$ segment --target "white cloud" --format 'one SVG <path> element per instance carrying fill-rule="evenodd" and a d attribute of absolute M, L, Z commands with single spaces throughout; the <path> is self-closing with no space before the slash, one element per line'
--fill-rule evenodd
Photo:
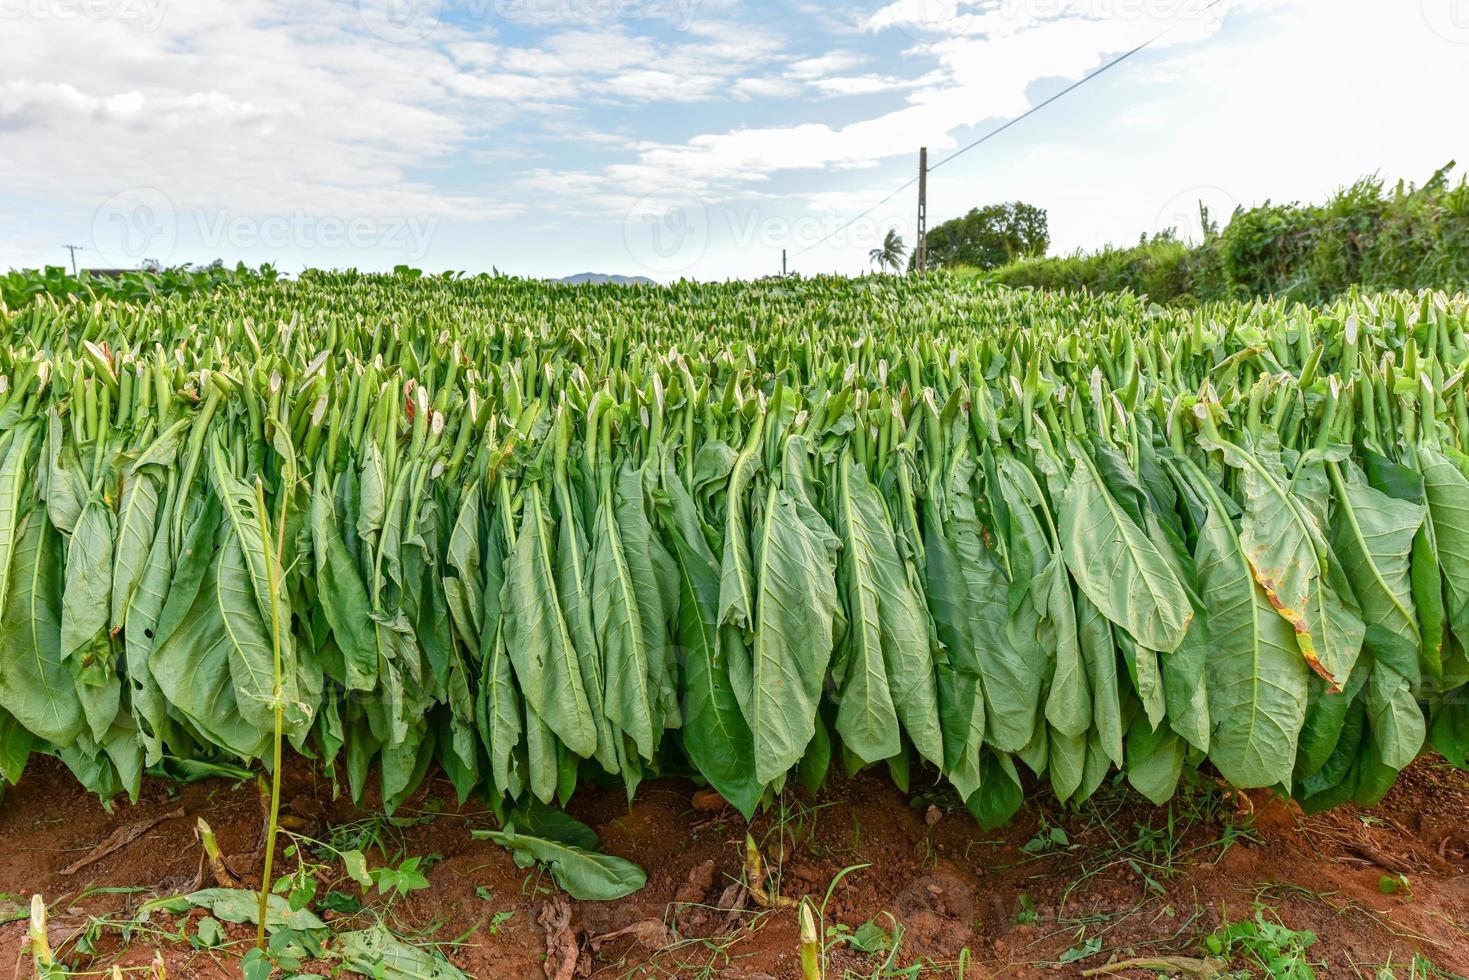
<path fill-rule="evenodd" d="M 997 37 L 954 36 L 926 45 L 925 52 L 939 67 L 914 80 L 889 80 L 879 77 L 823 78 L 821 72 L 850 65 L 850 60 L 836 54 L 809 60 L 801 71 L 830 94 L 869 93 L 903 87 L 914 87 L 908 106 L 842 126 L 819 123 L 749 128 L 697 135 L 681 143 L 655 143 L 642 148 L 636 165 L 610 165 L 605 171 L 610 178 L 637 181 L 640 188 L 650 191 L 669 186 L 671 174 L 706 196 L 728 193 L 742 184 L 763 184 L 775 172 L 863 166 L 912 151 L 922 143 L 939 152 L 957 146 L 956 132 L 989 119 L 1018 115 L 1030 105 L 1029 85 L 1042 78 L 1077 79 L 1097 67 L 1106 54 L 1134 47 L 1153 25 L 1131 21 L 1064 18 L 1036 21 L 1032 27 Z"/>
<path fill-rule="evenodd" d="M 792 62 L 788 68 L 788 73 L 791 77 L 803 80 L 810 80 L 850 70 L 863 64 L 866 59 L 850 52 L 837 51 L 817 57 L 802 59 Z"/>
<path fill-rule="evenodd" d="M 467 20 L 422 24 L 427 41 L 387 33 L 371 0 L 191 0 L 162 6 L 156 19 L 29 16 L 0 21 L 0 157 L 6 171 L 5 194 L 48 205 L 57 219 L 73 229 L 118 192 L 131 187 L 164 188 L 174 209 L 268 214 L 411 215 L 484 221 L 523 207 L 502 176 L 464 174 L 445 191 L 436 182 L 465 159 L 490 164 L 482 145 L 494 135 L 534 147 L 536 126 L 551 126 L 572 108 L 723 98 L 746 73 L 773 68 L 783 39 L 765 27 L 750 31 L 748 39 L 688 29 L 659 41 L 633 32 L 639 20 L 667 25 L 695 0 L 640 0 L 635 10 L 621 0 L 473 0 Z M 562 26 L 531 44 L 508 42 L 499 30 L 514 15 L 549 17 Z M 707 28 L 726 4 L 697 0 Z M 617 135 L 599 143 L 610 150 L 629 138 Z M 0 266 L 25 258 L 4 255 Z"/>
<path fill-rule="evenodd" d="M 792 96 L 800 92 L 800 86 L 788 79 L 777 77 L 747 77 L 734 80 L 732 91 L 737 97 L 748 98 L 779 98 Z"/>
<path fill-rule="evenodd" d="M 622 249 L 624 216 L 683 199 L 752 222 L 836 221 L 874 204 L 910 175 L 917 145 L 939 157 L 1165 28 L 1151 50 L 935 175 L 930 198 L 933 221 L 991 200 L 1022 198 L 1048 207 L 1058 248 L 1131 240 L 1202 189 L 1220 201 L 1319 197 L 1363 172 L 1423 177 L 1462 146 L 1466 128 L 1442 101 L 1469 88 L 1469 46 L 1458 44 L 1412 0 L 1225 0 L 1205 13 L 1200 0 L 871 0 L 864 11 L 802 1 L 773 10 L 729 0 L 444 0 L 455 16 L 423 27 L 425 41 L 365 15 L 383 0 L 171 0 L 157 19 L 36 18 L 0 21 L 0 169 L 7 212 L 0 266 L 50 257 L 50 241 L 82 235 L 100 204 L 127 187 L 161 187 L 177 212 L 431 217 L 459 230 L 443 239 L 491 244 L 446 251 L 443 265 L 487 267 L 503 237 L 482 227 L 535 201 L 540 217 L 564 229 L 544 239 L 515 227 L 516 255 L 532 266 L 565 261 L 596 268 L 596 248 Z M 718 277 L 770 270 L 760 247 L 713 242 L 693 273 Z M 854 239 L 808 254 L 797 267 L 859 269 L 866 261 Z M 913 202 L 906 192 L 877 210 L 869 225 L 909 228 Z"/>

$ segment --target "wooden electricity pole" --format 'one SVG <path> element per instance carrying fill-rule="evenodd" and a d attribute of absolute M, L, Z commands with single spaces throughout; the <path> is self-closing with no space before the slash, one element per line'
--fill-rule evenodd
<path fill-rule="evenodd" d="M 61 246 L 70 252 L 72 266 L 74 277 L 79 275 L 77 266 L 76 253 L 79 250 L 85 250 L 79 245 L 68 244 Z"/>
<path fill-rule="evenodd" d="M 782 277 L 787 276 L 787 250 L 783 248 L 782 251 Z"/>
<path fill-rule="evenodd" d="M 921 146 L 919 160 L 917 229 L 914 258 L 914 270 L 919 273 L 926 271 L 926 201 L 927 161 L 927 148 Z"/>

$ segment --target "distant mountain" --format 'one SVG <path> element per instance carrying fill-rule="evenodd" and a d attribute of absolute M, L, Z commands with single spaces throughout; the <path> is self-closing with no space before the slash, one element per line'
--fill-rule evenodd
<path fill-rule="evenodd" d="M 647 285 L 657 285 L 654 280 L 641 276 L 627 276 L 585 272 L 553 280 L 553 282 L 576 285 L 587 284 Z"/>

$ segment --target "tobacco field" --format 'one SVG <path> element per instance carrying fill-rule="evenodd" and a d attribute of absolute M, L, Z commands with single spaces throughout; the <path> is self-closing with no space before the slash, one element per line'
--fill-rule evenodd
<path fill-rule="evenodd" d="M 1469 300 L 1437 293 L 1353 295 L 1316 307 L 1259 301 L 1165 310 L 1129 295 L 1033 294 L 937 276 L 578 289 L 503 278 L 313 273 L 141 300 L 37 296 L 0 311 L 0 775 L 15 784 L 33 755 L 52 755 L 102 798 L 136 795 L 145 772 L 180 778 L 279 764 L 276 736 L 358 800 L 371 783 L 391 811 L 434 770 L 498 809 L 567 802 L 580 781 L 635 789 L 654 775 L 693 775 L 749 817 L 789 781 L 817 790 L 829 773 L 881 766 L 900 787 L 942 780 L 986 828 L 1014 816 L 1029 772 L 1063 801 L 1085 800 L 1113 773 L 1158 804 L 1195 768 L 1242 788 L 1275 787 L 1310 811 L 1381 799 L 1403 767 L 1430 748 L 1461 768 L 1469 755 L 1469 414 L 1465 394 Z M 541 838 L 508 832 L 508 844 L 540 856 Z"/>

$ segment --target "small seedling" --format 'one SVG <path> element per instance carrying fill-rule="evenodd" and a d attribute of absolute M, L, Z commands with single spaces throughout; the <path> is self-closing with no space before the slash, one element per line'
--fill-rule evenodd
<path fill-rule="evenodd" d="M 1378 886 L 1381 893 L 1385 895 L 1397 895 L 1405 901 L 1411 901 L 1413 897 L 1413 891 L 1410 879 L 1407 874 L 1400 874 L 1393 876 L 1384 875 L 1379 878 Z"/>
<path fill-rule="evenodd" d="M 1203 940 L 1203 946 L 1211 955 L 1228 960 L 1242 959 L 1261 969 L 1274 980 L 1315 980 L 1317 975 L 1314 967 L 1307 957 L 1307 950 L 1317 942 L 1315 933 L 1290 929 L 1280 921 L 1267 918 L 1264 909 L 1257 907 L 1254 919 L 1235 922 L 1227 922 Z"/>

